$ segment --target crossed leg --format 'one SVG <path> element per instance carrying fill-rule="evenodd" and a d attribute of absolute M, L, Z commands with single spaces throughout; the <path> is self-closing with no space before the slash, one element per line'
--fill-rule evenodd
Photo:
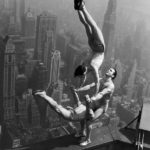
<path fill-rule="evenodd" d="M 84 4 L 82 4 L 82 6 L 80 10 L 78 10 L 78 13 L 80 21 L 82 22 L 85 27 L 85 28 L 87 32 L 88 40 L 91 41 L 89 40 L 93 39 L 104 45 L 105 45 L 104 43 L 104 39 L 101 29 L 100 29 L 95 21 L 90 14 L 86 8 Z"/>

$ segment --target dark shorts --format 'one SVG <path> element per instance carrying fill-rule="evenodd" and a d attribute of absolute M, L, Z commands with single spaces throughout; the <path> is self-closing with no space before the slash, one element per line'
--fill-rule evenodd
<path fill-rule="evenodd" d="M 74 110 L 70 110 L 71 112 L 71 120 L 76 121 L 81 119 L 82 118 L 78 115 L 76 113 Z"/>

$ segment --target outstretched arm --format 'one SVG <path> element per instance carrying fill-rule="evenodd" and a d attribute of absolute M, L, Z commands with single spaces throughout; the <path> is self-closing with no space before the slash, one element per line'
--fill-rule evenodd
<path fill-rule="evenodd" d="M 102 91 L 95 95 L 96 96 L 91 97 L 92 102 L 93 101 L 101 99 L 104 95 L 111 93 L 113 89 L 111 89 L 113 88 L 109 86 L 107 87 L 102 90 Z"/>
<path fill-rule="evenodd" d="M 92 84 L 87 85 L 78 89 L 75 89 L 75 91 L 79 92 L 80 91 L 84 91 L 88 90 L 96 85 L 94 84 L 96 83 L 92 83 Z"/>

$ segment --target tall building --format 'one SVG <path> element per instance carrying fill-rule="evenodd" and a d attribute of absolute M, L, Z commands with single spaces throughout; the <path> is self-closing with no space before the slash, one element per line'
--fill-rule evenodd
<path fill-rule="evenodd" d="M 34 90 L 40 90 L 38 89 L 43 90 L 45 90 L 47 86 L 48 82 L 47 84 L 48 77 L 47 74 L 48 76 L 48 71 L 46 67 L 45 67 L 43 63 L 39 62 L 37 62 L 37 63 L 34 67 L 32 71 L 30 82 L 30 88 Z"/>
<path fill-rule="evenodd" d="M 8 29 L 7 34 L 12 35 L 17 35 L 18 33 L 18 28 L 16 26 L 15 19 L 14 15 L 11 14 L 9 18 L 8 27 Z"/>
<path fill-rule="evenodd" d="M 25 11 L 25 0 L 5 0 L 4 4 L 5 8 L 7 8 L 9 11 L 11 16 L 14 16 L 15 24 L 17 25 L 18 31 L 21 31 L 22 29 L 22 21 Z"/>
<path fill-rule="evenodd" d="M 34 90 L 32 91 L 39 90 L 46 90 L 48 83 L 47 78 L 48 80 L 47 75 L 48 71 L 47 70 L 43 63 L 38 62 L 34 69 L 33 68 L 33 72 L 30 80 L 30 88 Z M 45 127 L 46 123 L 46 111 L 47 105 L 46 101 L 41 100 L 43 99 L 35 98 L 35 101 L 37 105 L 40 115 L 40 125 L 43 127 Z"/>
<path fill-rule="evenodd" d="M 115 30 L 116 18 L 116 14 L 117 0 L 109 0 L 106 12 L 104 17 L 104 21 L 102 31 L 104 35 L 105 42 L 106 48 L 106 54 L 107 58 L 108 58 L 111 59 L 109 58 L 113 57 L 112 55 L 112 51 L 114 48 L 114 40 Z"/>
<path fill-rule="evenodd" d="M 43 61 L 46 67 L 49 68 L 50 68 L 51 59 L 53 51 L 54 51 L 55 46 L 54 43 L 55 45 L 54 34 L 53 32 L 49 30 L 50 31 L 47 31 L 46 35 L 46 39 L 44 51 L 44 57 Z"/>
<path fill-rule="evenodd" d="M 17 98 L 18 106 L 18 113 L 17 111 L 18 115 L 19 123 L 22 123 L 24 127 L 32 127 L 30 128 L 39 127 L 40 125 L 40 115 L 38 109 L 38 107 L 36 103 L 34 98 L 33 97 L 31 88 L 30 90 L 29 88 L 27 93 L 26 91 L 23 95 L 23 98 L 21 99 L 20 100 L 18 96 Z"/>
<path fill-rule="evenodd" d="M 66 33 L 61 33 L 57 35 L 56 44 L 56 49 L 59 49 L 61 53 L 61 56 L 62 60 L 65 60 L 65 58 L 67 54 L 66 55 L 67 49 L 67 47 L 70 42 L 70 38 L 69 37 L 64 34 Z"/>
<path fill-rule="evenodd" d="M 129 102 L 133 97 L 135 83 L 135 81 L 137 70 L 137 63 L 135 59 L 132 67 L 132 69 L 128 78 L 127 87 L 127 95 Z"/>
<path fill-rule="evenodd" d="M 4 120 L 7 120 L 14 119 L 15 102 L 15 47 L 12 40 L 10 39 L 7 43 L 6 45 L 4 62 L 4 83 L 3 87 L 4 95 Z"/>
<path fill-rule="evenodd" d="M 56 30 L 56 20 L 57 20 L 56 16 L 53 15 L 47 12 L 43 12 L 42 14 L 37 17 L 36 35 L 35 49 L 35 53 L 34 55 L 35 59 L 42 60 L 40 61 L 45 62 L 45 57 L 48 52 L 46 51 L 51 51 L 55 49 Z M 50 35 L 50 38 L 53 37 L 53 42 L 51 47 L 47 46 L 48 43 L 47 42 L 49 38 Z M 51 32 L 53 33 L 50 33 Z"/>
<path fill-rule="evenodd" d="M 31 93 L 30 96 L 31 97 L 29 97 L 31 101 L 31 114 L 33 115 L 30 116 L 31 118 L 32 127 L 39 127 L 40 125 L 40 114 L 38 108 L 38 107 L 35 100 L 32 95 Z"/>
<path fill-rule="evenodd" d="M 5 1 L 3 0 L 1 0 L 0 3 L 0 12 L 4 7 Z"/>
<path fill-rule="evenodd" d="M 57 50 L 55 50 L 52 54 L 51 61 L 50 65 L 51 63 L 50 70 L 49 83 L 58 83 L 59 77 L 60 65 L 60 61 L 61 57 L 60 56 L 60 52 Z"/>
<path fill-rule="evenodd" d="M 70 81 L 73 76 L 74 70 L 74 69 L 78 61 L 78 65 L 80 64 L 81 60 L 78 59 L 81 57 L 82 53 L 79 49 L 79 48 L 75 46 L 72 44 L 68 44 L 67 46 L 67 50 L 65 60 L 65 68 L 66 72 L 65 75 L 67 80 L 69 79 Z M 83 60 L 85 58 L 84 56 Z"/>
<path fill-rule="evenodd" d="M 28 60 L 28 61 L 25 67 L 25 73 L 29 80 L 30 77 L 31 78 L 32 73 L 34 68 L 38 62 L 38 60 Z M 30 87 L 29 86 L 29 88 L 30 88 Z"/>
<path fill-rule="evenodd" d="M 4 0 L 4 4 L 5 8 L 9 10 L 12 15 L 15 15 L 16 5 L 16 0 Z"/>
<path fill-rule="evenodd" d="M 22 23 L 25 11 L 25 0 L 16 0 L 16 6 L 15 15 L 15 19 L 19 29 L 20 29 L 21 33 L 22 31 L 23 21 Z"/>
<path fill-rule="evenodd" d="M 24 40 L 20 38 L 21 39 L 17 39 L 13 40 L 15 46 L 16 54 L 16 63 L 19 64 L 24 61 L 25 61 L 25 41 Z"/>
<path fill-rule="evenodd" d="M 0 123 L 4 122 L 5 121 L 13 120 L 15 116 L 15 47 L 12 40 L 10 39 L 9 39 L 6 44 L 6 47 L 4 42 L 3 44 L 3 40 L 1 40 L 1 47 L 0 58 L 1 64 L 0 81 L 0 104 L 1 102 L 0 107 L 1 112 L 0 115 Z"/>
<path fill-rule="evenodd" d="M 46 117 L 47 115 L 48 125 L 49 128 L 54 128 L 62 125 L 61 122 L 61 118 L 52 108 L 48 106 L 47 108 Z M 53 91 L 51 95 L 50 95 L 59 105 L 60 103 L 60 96 L 61 92 L 60 89 L 61 91 L 60 87 L 57 89 L 53 89 Z"/>
<path fill-rule="evenodd" d="M 3 108 L 4 100 L 3 102 L 4 96 L 3 90 L 4 82 L 4 63 L 5 49 L 5 44 L 2 37 L 0 37 L 0 69 L 1 67 L 0 72 L 0 125 L 2 125 L 4 120 L 4 106 Z"/>
<path fill-rule="evenodd" d="M 24 127 L 28 127 L 28 115 L 27 110 L 29 103 L 29 102 L 26 95 L 24 93 L 23 98 L 19 99 L 19 97 L 16 98 L 16 99 L 18 106 L 17 105 L 18 109 L 17 115 L 18 117 L 18 123 L 21 123 L 23 127 L 24 129 Z"/>
<path fill-rule="evenodd" d="M 32 37 L 35 36 L 35 19 L 33 14 L 29 8 L 28 11 L 25 13 L 23 21 L 24 21 L 23 28 L 23 32 L 24 36 L 28 37 Z"/>

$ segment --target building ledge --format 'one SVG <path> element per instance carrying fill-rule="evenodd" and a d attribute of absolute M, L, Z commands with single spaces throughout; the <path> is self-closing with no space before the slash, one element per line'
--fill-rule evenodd
<path fill-rule="evenodd" d="M 128 149 L 135 150 L 136 148 L 133 143 L 133 142 L 135 138 L 136 134 L 135 130 L 131 129 L 122 129 L 120 130 L 116 128 L 105 126 L 106 127 L 97 128 L 93 129 L 91 137 L 92 143 L 84 147 L 82 147 L 78 144 L 85 139 L 83 138 L 75 138 L 73 134 L 69 135 L 61 136 L 63 137 L 52 138 L 46 141 L 41 142 L 33 144 L 34 145 L 29 145 L 25 147 L 19 148 L 16 150 L 23 150 L 21 149 L 32 150 L 98 150 L 102 148 L 108 150 L 110 146 L 111 148 L 111 150 L 120 150 L 123 146 L 124 150 L 130 150 Z M 144 143 L 144 148 L 146 149 L 150 149 L 150 140 L 149 142 L 150 133 L 146 133 L 145 135 L 146 143 Z"/>

